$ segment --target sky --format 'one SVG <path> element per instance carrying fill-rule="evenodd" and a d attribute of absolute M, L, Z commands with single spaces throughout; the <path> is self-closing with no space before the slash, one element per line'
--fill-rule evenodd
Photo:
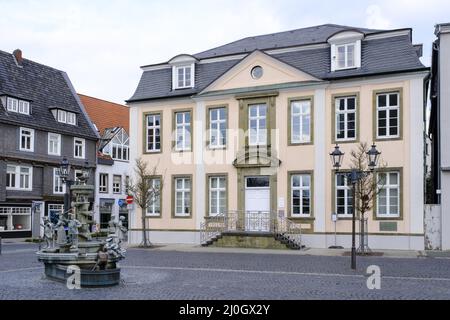
<path fill-rule="evenodd" d="M 430 65 L 431 46 L 434 39 L 434 27 L 436 23 L 450 22 L 450 0 L 377 0 L 370 1 L 276 0 L 89 0 L 0 0 L 0 50 L 11 52 L 18 48 L 22 50 L 25 58 L 66 71 L 78 92 L 118 103 L 122 103 L 133 95 L 141 75 L 140 66 L 164 62 L 181 53 L 193 54 L 246 37 L 330 23 L 380 29 L 413 28 L 413 43 L 424 43 L 424 56 L 422 60 L 426 67 Z"/>

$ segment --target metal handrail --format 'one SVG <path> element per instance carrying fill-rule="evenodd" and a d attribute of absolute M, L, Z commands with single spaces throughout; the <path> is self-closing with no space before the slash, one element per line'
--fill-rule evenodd
<path fill-rule="evenodd" d="M 274 211 L 256 211 L 234 210 L 214 216 L 207 217 L 203 223 L 201 223 L 200 240 L 201 244 L 207 244 L 215 238 L 220 237 L 223 233 L 230 232 L 240 232 L 244 230 L 256 232 L 267 232 L 279 237 L 283 237 L 296 246 L 302 249 L 302 234 L 301 225 L 293 222 L 284 216 L 280 216 Z"/>

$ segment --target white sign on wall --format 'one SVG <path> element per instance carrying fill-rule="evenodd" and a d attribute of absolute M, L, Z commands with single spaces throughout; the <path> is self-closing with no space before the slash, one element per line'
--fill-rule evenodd
<path fill-rule="evenodd" d="M 278 208 L 283 209 L 285 208 L 285 201 L 284 197 L 279 197 L 278 200 Z"/>

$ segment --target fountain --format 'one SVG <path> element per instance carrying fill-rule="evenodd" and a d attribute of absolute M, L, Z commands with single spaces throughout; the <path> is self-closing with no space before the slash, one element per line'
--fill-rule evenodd
<path fill-rule="evenodd" d="M 122 220 L 110 222 L 109 234 L 105 240 L 93 240 L 90 230 L 93 215 L 89 208 L 90 204 L 89 197 L 94 191 L 94 186 L 86 184 L 88 178 L 87 174 L 81 176 L 78 183 L 69 187 L 74 199 L 71 205 L 71 209 L 59 215 L 57 223 L 52 223 L 47 217 L 43 218 L 45 246 L 37 252 L 38 260 L 44 263 L 46 277 L 52 280 L 66 281 L 75 270 L 79 270 L 81 287 L 96 287 L 117 285 L 120 281 L 120 269 L 116 264 L 124 258 L 125 250 L 120 247 L 127 229 L 122 225 Z"/>

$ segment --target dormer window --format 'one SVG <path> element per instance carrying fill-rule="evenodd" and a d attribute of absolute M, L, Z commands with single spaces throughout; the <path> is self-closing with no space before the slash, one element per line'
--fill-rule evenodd
<path fill-rule="evenodd" d="M 350 43 L 352 44 L 348 44 L 338 45 L 336 47 L 336 55 L 335 59 L 337 62 L 337 69 L 345 69 L 354 68 L 356 67 L 355 62 L 355 48 L 356 44 L 354 43 Z"/>
<path fill-rule="evenodd" d="M 30 113 L 30 104 L 28 101 L 20 100 L 15 98 L 7 97 L 7 109 L 8 111 L 22 114 L 29 115 Z"/>
<path fill-rule="evenodd" d="M 327 40 L 331 44 L 331 72 L 342 70 L 352 69 L 361 67 L 361 42 L 364 36 L 363 34 L 355 31 L 347 31 L 336 34 Z"/>
<path fill-rule="evenodd" d="M 53 109 L 52 111 L 53 115 L 58 122 L 62 123 L 66 123 L 70 125 L 75 125 L 77 124 L 76 119 L 76 115 L 75 113 L 59 109 Z"/>
<path fill-rule="evenodd" d="M 177 83 L 176 89 L 187 88 L 193 87 L 192 86 L 192 66 L 190 65 L 188 66 L 183 66 L 175 67 L 175 71 L 176 75 Z"/>
<path fill-rule="evenodd" d="M 195 63 L 198 61 L 195 57 L 188 55 L 183 54 L 175 57 L 168 62 L 172 67 L 172 86 L 173 90 L 182 89 L 193 88 L 195 85 Z"/>

